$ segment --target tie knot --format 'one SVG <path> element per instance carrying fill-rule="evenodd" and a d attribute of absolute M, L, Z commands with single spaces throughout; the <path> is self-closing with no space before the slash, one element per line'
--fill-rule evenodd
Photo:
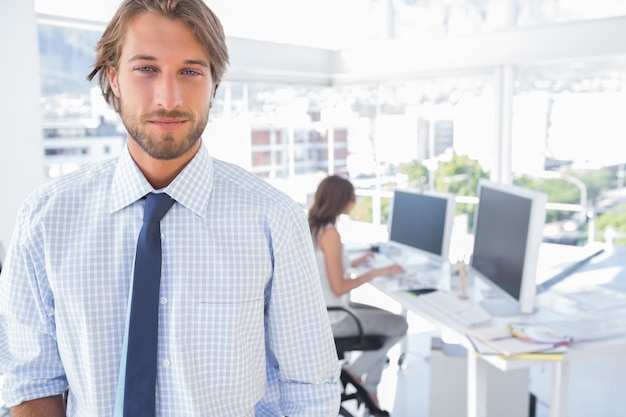
<path fill-rule="evenodd" d="M 174 204 L 175 200 L 171 198 L 168 194 L 164 193 L 151 193 L 146 196 L 146 201 L 144 211 L 144 222 L 154 222 L 159 223 L 164 216 Z"/>

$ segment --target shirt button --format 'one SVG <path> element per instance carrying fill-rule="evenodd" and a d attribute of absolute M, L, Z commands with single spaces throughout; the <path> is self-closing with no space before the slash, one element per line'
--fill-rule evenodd
<path fill-rule="evenodd" d="M 164 359 L 162 362 L 162 365 L 165 367 L 169 367 L 170 365 L 170 361 L 168 359 Z"/>
<path fill-rule="evenodd" d="M 167 298 L 165 297 L 161 297 L 160 300 L 160 304 L 164 305 L 167 304 Z"/>
<path fill-rule="evenodd" d="M 165 238 L 165 237 L 164 233 L 161 233 L 160 236 L 161 240 L 164 240 Z"/>

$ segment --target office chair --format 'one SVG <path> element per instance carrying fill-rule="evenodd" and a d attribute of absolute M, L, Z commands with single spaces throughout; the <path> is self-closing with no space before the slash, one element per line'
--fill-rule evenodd
<path fill-rule="evenodd" d="M 363 332 L 361 321 L 352 311 L 347 308 L 339 306 L 328 306 L 327 311 L 342 311 L 348 313 L 356 323 L 358 330 L 358 335 L 343 337 L 335 337 L 334 340 L 339 360 L 344 361 L 347 352 L 358 351 L 376 350 L 381 348 L 386 340 L 385 336 L 377 335 L 365 335 Z M 368 393 L 362 385 L 351 377 L 349 373 L 342 368 L 340 377 L 342 384 L 341 402 L 339 415 L 346 417 L 355 417 L 343 405 L 345 401 L 357 400 L 357 409 L 362 403 L 372 417 L 389 417 L 389 413 L 381 409 L 373 403 Z"/>

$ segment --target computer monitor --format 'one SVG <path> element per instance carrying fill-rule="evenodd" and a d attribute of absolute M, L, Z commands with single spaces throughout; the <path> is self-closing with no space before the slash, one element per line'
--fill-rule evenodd
<path fill-rule="evenodd" d="M 499 301 L 487 298 L 484 303 L 485 308 L 493 314 L 508 315 L 512 307 L 517 309 L 519 313 L 533 313 L 536 288 L 536 277 L 539 252 L 545 220 L 547 196 L 543 193 L 518 186 L 501 184 L 486 180 L 481 180 L 478 185 L 478 203 L 475 213 L 473 251 L 471 259 L 471 267 L 487 279 L 504 298 Z"/>
<path fill-rule="evenodd" d="M 434 255 L 433 259 L 439 258 L 448 261 L 450 245 L 456 207 L 454 194 L 431 191 L 420 192 L 412 189 L 396 189 L 391 200 L 390 213 L 388 222 L 389 238 L 390 242 L 410 247 L 421 251 L 428 255 Z"/>

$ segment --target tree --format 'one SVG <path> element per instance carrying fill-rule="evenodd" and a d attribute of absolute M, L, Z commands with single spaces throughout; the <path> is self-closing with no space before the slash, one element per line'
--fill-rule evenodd
<path fill-rule="evenodd" d="M 465 155 L 459 155 L 453 150 L 448 161 L 440 161 L 435 176 L 435 189 L 439 191 L 452 193 L 461 196 L 476 196 L 478 183 L 481 178 L 488 178 L 488 174 L 483 170 L 479 162 L 470 158 Z"/>
<path fill-rule="evenodd" d="M 519 186 L 529 189 L 544 192 L 547 196 L 548 202 L 553 203 L 576 204 L 580 203 L 580 191 L 577 186 L 564 179 L 537 179 L 527 175 L 523 175 L 515 179 L 514 183 Z M 559 210 L 547 210 L 546 215 L 546 223 L 550 223 L 564 220 L 571 217 L 573 213 Z"/>
<path fill-rule="evenodd" d="M 595 226 L 597 239 L 601 241 L 605 240 L 605 234 L 614 233 L 614 239 L 612 243 L 622 245 L 626 244 L 626 213 L 623 212 L 626 207 L 622 206 L 616 208 L 615 212 L 609 212 L 603 213 L 597 216 Z"/>
<path fill-rule="evenodd" d="M 422 188 L 428 183 L 429 175 L 428 169 L 420 162 L 416 160 L 409 163 L 403 163 L 399 165 L 398 170 L 401 174 L 407 175 L 409 187 Z"/>

